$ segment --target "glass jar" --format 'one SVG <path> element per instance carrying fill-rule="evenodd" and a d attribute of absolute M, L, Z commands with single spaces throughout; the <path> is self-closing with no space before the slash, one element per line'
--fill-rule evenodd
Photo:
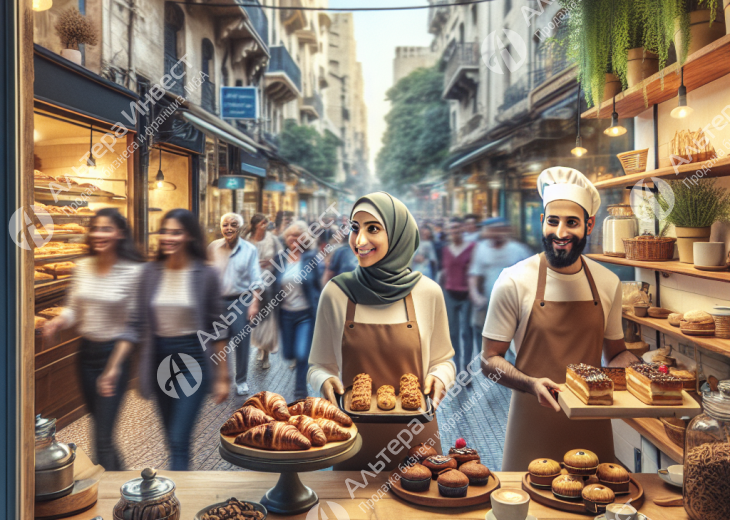
<path fill-rule="evenodd" d="M 175 495 L 175 484 L 171 479 L 157 475 L 156 469 L 146 468 L 141 472 L 141 477 L 129 481 L 121 487 L 121 498 L 114 508 L 113 513 L 114 520 L 181 520 L 180 503 Z"/>
<path fill-rule="evenodd" d="M 719 383 L 717 392 L 703 392 L 704 413 L 694 417 L 687 428 L 684 455 L 683 493 L 685 510 L 691 520 L 730 520 L 730 379 Z"/>
<path fill-rule="evenodd" d="M 605 255 L 619 257 L 626 257 L 623 239 L 630 239 L 637 236 L 639 227 L 638 223 L 629 204 L 616 204 L 608 206 L 607 210 L 609 214 L 605 219 L 603 223 L 603 251 Z"/>

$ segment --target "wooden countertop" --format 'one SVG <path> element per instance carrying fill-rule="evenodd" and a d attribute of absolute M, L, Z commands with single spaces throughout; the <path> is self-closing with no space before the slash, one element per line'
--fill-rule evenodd
<path fill-rule="evenodd" d="M 321 504 L 328 500 L 335 501 L 348 511 L 350 520 L 396 519 L 401 520 L 412 520 L 456 518 L 474 520 L 483 520 L 489 509 L 488 505 L 457 509 L 441 509 L 416 506 L 401 500 L 389 492 L 374 504 L 374 511 L 358 507 L 361 503 L 370 498 L 387 480 L 387 473 L 383 472 L 370 482 L 366 488 L 355 489 L 355 500 L 351 499 L 345 481 L 347 477 L 362 482 L 359 472 L 320 471 L 300 474 L 301 480 L 318 494 Z M 205 472 L 180 472 L 160 471 L 161 475 L 171 478 L 176 484 L 176 494 L 182 505 L 182 520 L 191 520 L 197 512 L 207 506 L 234 496 L 239 499 L 259 501 L 266 491 L 275 485 L 279 475 L 247 471 Z M 688 519 L 683 507 L 658 507 L 652 501 L 652 497 L 681 496 L 677 489 L 664 484 L 656 474 L 633 474 L 645 489 L 645 501 L 640 511 L 653 520 L 684 520 Z M 140 476 L 140 471 L 106 472 L 99 484 L 99 500 L 93 508 L 69 519 L 74 520 L 89 520 L 100 514 L 106 520 L 112 520 L 112 510 L 120 497 L 120 487 L 124 482 Z M 530 507 L 530 513 L 540 520 L 555 519 L 591 519 L 590 515 L 578 515 L 550 509 L 533 501 Z M 504 488 L 520 488 L 523 473 L 501 471 L 498 475 Z M 268 519 L 306 519 L 306 514 L 286 517 L 269 513 Z M 324 505 L 323 510 L 334 520 L 335 516 L 329 514 L 331 510 Z"/>

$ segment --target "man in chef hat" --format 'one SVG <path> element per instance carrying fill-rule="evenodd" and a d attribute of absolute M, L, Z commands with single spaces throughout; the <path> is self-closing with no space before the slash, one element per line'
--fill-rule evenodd
<path fill-rule="evenodd" d="M 572 168 L 555 167 L 544 170 L 538 177 L 537 188 L 543 200 L 544 212 L 541 216 L 544 251 L 503 270 L 493 289 L 483 332 L 483 372 L 513 391 L 508 422 L 502 471 L 525 471 L 532 460 L 543 457 L 561 461 L 568 450 L 582 448 L 595 452 L 602 463 L 614 461 L 611 420 L 590 420 L 572 421 L 565 415 L 554 397 L 566 381 L 566 365 L 584 363 L 594 366 L 627 366 L 638 359 L 626 350 L 621 322 L 622 294 L 619 278 L 606 268 L 582 255 L 588 237 L 595 227 L 595 216 L 601 202 L 599 192 L 582 173 Z M 504 356 L 513 340 L 516 352 L 514 365 L 505 360 Z"/>

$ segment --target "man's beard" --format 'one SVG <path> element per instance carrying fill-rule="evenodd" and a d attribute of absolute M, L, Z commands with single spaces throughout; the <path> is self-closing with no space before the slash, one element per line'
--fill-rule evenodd
<path fill-rule="evenodd" d="M 570 240 L 571 247 L 569 250 L 563 249 L 556 251 L 553 245 L 553 239 L 558 239 L 557 235 L 553 234 L 548 235 L 546 238 L 543 234 L 542 241 L 548 263 L 553 267 L 558 268 L 562 268 L 567 267 L 575 263 L 580 257 L 587 243 L 587 234 L 586 232 L 580 240 L 576 236 L 572 236 Z"/>

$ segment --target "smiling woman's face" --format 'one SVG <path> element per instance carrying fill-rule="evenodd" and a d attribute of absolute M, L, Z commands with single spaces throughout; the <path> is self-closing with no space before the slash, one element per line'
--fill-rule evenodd
<path fill-rule="evenodd" d="M 388 237 L 385 229 L 372 214 L 364 211 L 359 211 L 352 218 L 352 229 L 349 238 L 349 244 L 356 256 L 361 267 L 368 267 L 373 265 L 382 259 L 386 254 L 388 250 Z"/>

